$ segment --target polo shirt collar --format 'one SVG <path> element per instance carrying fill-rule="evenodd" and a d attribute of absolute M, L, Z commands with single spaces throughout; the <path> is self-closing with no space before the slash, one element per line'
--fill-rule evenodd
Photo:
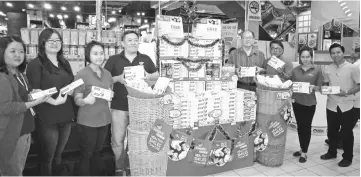
<path fill-rule="evenodd" d="M 299 64 L 298 69 L 304 72 L 307 72 L 311 70 L 311 69 L 315 69 L 316 67 L 313 63 L 311 66 L 307 71 L 303 70 L 302 65 L 300 65 Z"/>
<path fill-rule="evenodd" d="M 250 54 L 250 55 L 254 55 L 253 54 L 257 55 L 258 54 L 258 50 L 254 47 L 253 46 Z M 243 47 L 240 47 L 240 51 L 246 53 L 247 54 Z"/>
<path fill-rule="evenodd" d="M 90 67 L 90 65 L 87 66 L 88 70 L 89 68 L 89 73 L 90 71 L 93 75 L 94 73 L 94 76 L 99 77 L 95 71 Z M 101 77 L 100 77 L 101 79 L 104 75 L 104 71 L 102 67 L 100 67 L 101 73 Z"/>
<path fill-rule="evenodd" d="M 336 68 L 340 68 L 346 65 L 348 62 L 346 60 L 340 65 L 339 66 L 334 63 L 333 64 L 334 67 Z"/>

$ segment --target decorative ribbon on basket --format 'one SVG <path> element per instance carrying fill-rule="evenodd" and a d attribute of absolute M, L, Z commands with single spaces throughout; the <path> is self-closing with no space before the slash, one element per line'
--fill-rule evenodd
<path fill-rule="evenodd" d="M 193 128 L 187 128 L 185 133 L 179 130 L 174 130 L 170 136 L 171 141 L 170 142 L 170 148 L 167 154 L 168 154 L 169 159 L 173 161 L 179 161 L 184 159 L 187 155 L 193 140 L 192 129 Z"/>
<path fill-rule="evenodd" d="M 172 131 L 172 127 L 164 122 L 164 121 L 160 119 L 156 119 L 154 124 L 153 125 L 152 129 L 151 129 L 147 138 L 147 146 L 150 151 L 156 153 L 161 151 L 164 147 Z"/>

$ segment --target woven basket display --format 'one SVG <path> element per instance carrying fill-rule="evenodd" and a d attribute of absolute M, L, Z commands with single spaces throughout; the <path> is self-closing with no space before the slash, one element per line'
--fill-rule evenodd
<path fill-rule="evenodd" d="M 258 82 L 257 77 L 254 77 L 254 80 L 257 86 L 257 88 L 264 90 L 277 91 L 287 91 L 291 89 L 292 88 L 292 84 L 290 87 L 286 88 L 276 88 L 265 85 Z M 282 82 L 284 82 L 283 78 L 282 80 L 281 78 Z M 267 76 L 272 76 L 270 75 L 264 75 Z"/>
<path fill-rule="evenodd" d="M 147 138 L 150 131 L 139 131 L 133 130 L 128 126 L 128 140 L 129 156 L 130 168 L 132 176 L 166 176 L 168 159 L 167 154 L 168 149 L 169 151 L 169 139 L 166 143 L 163 149 L 159 153 L 154 153 L 149 150 L 147 146 Z"/>
<path fill-rule="evenodd" d="M 167 94 L 171 92 L 170 88 L 168 86 L 167 88 L 165 92 L 166 93 L 160 94 L 156 94 L 146 93 L 139 90 L 135 89 L 131 87 L 126 84 L 124 84 L 127 90 L 129 96 L 137 98 L 151 99 L 154 98 L 160 98 Z M 149 80 L 145 80 L 145 82 L 147 82 L 149 86 L 154 86 L 154 85 L 156 82 L 157 81 Z"/>
<path fill-rule="evenodd" d="M 278 109 L 291 99 L 280 99 L 276 96 L 280 93 L 286 92 L 290 90 L 284 90 L 274 91 L 259 89 L 258 86 L 256 90 L 257 98 L 257 112 L 259 113 L 271 115 L 275 115 L 279 113 Z"/>
<path fill-rule="evenodd" d="M 128 96 L 129 112 L 129 118 L 130 122 L 128 127 L 132 129 L 132 130 L 143 131 L 149 131 L 157 118 L 166 121 L 164 122 L 169 124 L 169 112 L 170 106 L 165 106 L 160 104 L 162 98 L 145 99 Z"/>

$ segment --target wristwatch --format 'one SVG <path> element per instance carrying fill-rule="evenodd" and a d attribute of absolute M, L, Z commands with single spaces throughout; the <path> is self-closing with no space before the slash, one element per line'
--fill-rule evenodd
<path fill-rule="evenodd" d="M 346 98 L 348 95 L 348 91 L 346 91 L 345 96 Z"/>

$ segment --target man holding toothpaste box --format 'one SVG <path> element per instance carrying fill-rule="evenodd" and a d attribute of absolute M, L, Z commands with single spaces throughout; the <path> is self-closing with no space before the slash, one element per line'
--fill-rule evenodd
<path fill-rule="evenodd" d="M 126 130 L 129 123 L 128 102 L 127 97 L 128 93 L 125 86 L 124 69 L 126 67 L 134 66 L 143 65 L 146 72 L 145 79 L 151 79 L 159 77 L 159 74 L 153 62 L 149 56 L 142 54 L 138 52 L 139 44 L 139 35 L 134 31 L 126 31 L 121 38 L 124 49 L 120 54 L 116 55 L 110 57 L 104 67 L 106 69 L 112 74 L 114 85 L 113 92 L 114 90 L 114 96 L 111 103 L 112 115 L 111 132 L 112 130 L 112 148 L 115 155 L 116 167 L 116 172 L 118 173 L 125 169 L 124 159 L 121 158 L 124 152 L 124 141 L 126 134 Z"/>
<path fill-rule="evenodd" d="M 343 159 L 337 164 L 341 167 L 347 167 L 352 164 L 354 140 L 353 129 L 357 122 L 358 118 L 353 115 L 353 111 L 355 95 L 360 91 L 360 70 L 354 65 L 345 61 L 344 54 L 345 48 L 336 43 L 330 46 L 329 50 L 333 63 L 325 68 L 324 75 L 324 85 L 321 90 L 323 94 L 328 94 L 327 105 L 327 116 L 329 147 L 328 152 L 320 157 L 323 160 L 327 160 L 337 158 L 337 143 L 339 139 L 343 139 Z M 331 86 L 331 94 L 324 92 L 330 89 L 325 86 Z M 333 90 L 339 90 L 339 93 L 334 93 Z M 338 133 L 341 127 L 341 133 Z"/>

